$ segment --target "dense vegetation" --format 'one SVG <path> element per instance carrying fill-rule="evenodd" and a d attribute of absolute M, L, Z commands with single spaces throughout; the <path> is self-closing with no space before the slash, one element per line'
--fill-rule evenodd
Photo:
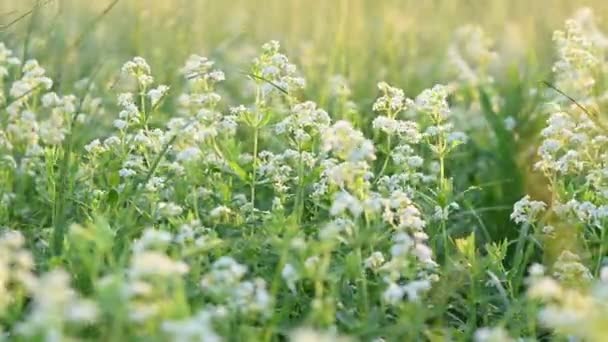
<path fill-rule="evenodd" d="M 435 1 L 422 4 L 405 1 L 237 1 L 230 5 L 204 1 L 111 1 L 102 4 L 42 0 L 20 4 L 0 3 L 0 176 L 0 340 L 33 341 L 99 340 L 104 341 L 320 341 L 349 340 L 376 341 L 533 341 L 538 340 L 603 341 L 608 333 L 608 174 L 608 40 L 591 8 L 574 9 L 569 2 L 494 1 L 490 4 Z"/>

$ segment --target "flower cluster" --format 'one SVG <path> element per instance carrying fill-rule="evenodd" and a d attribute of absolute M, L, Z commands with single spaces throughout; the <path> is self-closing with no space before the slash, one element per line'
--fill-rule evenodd
<path fill-rule="evenodd" d="M 492 50 L 493 41 L 487 37 L 481 27 L 472 25 L 467 25 L 457 29 L 454 35 L 453 40 L 448 50 L 448 55 L 449 61 L 453 68 L 457 71 L 459 79 L 473 86 L 481 84 L 485 84 L 493 82 L 493 78 L 489 73 L 489 68 L 498 58 L 497 54 Z"/>
<path fill-rule="evenodd" d="M 173 340 L 177 341 L 272 340 L 341 340 L 342 333 L 366 340 L 445 340 L 514 341 L 518 336 L 601 340 L 605 333 L 608 225 L 608 129 L 600 110 L 608 102 L 605 87 L 607 41 L 589 10 L 582 10 L 566 23 L 566 30 L 555 32 L 557 59 L 553 68 L 555 88 L 581 101 L 573 104 L 567 97 L 529 92 L 522 74 L 502 86 L 493 42 L 478 25 L 457 29 L 448 48 L 449 64 L 457 73 L 455 82 L 425 88 L 416 96 L 392 83 L 362 83 L 357 72 L 316 50 L 329 75 L 313 74 L 309 85 L 275 40 L 264 44 L 245 72 L 225 74 L 218 66 L 232 71 L 232 48 L 214 50 L 208 57 L 192 53 L 174 76 L 158 68 L 156 56 L 132 58 L 110 77 L 102 73 L 69 83 L 73 74 L 54 70 L 47 72 L 24 51 L 25 62 L 0 43 L 0 104 L 5 109 L 0 117 L 0 340 Z M 528 180 L 525 151 L 530 144 L 537 153 L 530 167 L 547 182 Z M 388 68 L 385 79 L 402 79 Z M 63 75 L 55 85 L 49 75 Z M 307 46 L 304 61 L 315 48 Z M 376 99 L 362 93 L 377 93 Z"/>

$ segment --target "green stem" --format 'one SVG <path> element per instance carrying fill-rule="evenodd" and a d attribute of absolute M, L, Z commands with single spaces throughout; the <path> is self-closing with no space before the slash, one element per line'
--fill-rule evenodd
<path fill-rule="evenodd" d="M 605 251 L 606 239 L 607 236 L 605 227 L 601 229 L 599 252 L 598 252 L 596 268 L 595 272 L 596 276 L 599 276 L 599 273 L 602 266 L 603 255 Z"/>
<path fill-rule="evenodd" d="M 144 128 L 147 132 L 148 130 L 148 114 L 146 111 L 146 106 L 145 91 L 145 87 L 140 88 L 140 105 L 143 118 Z"/>
<path fill-rule="evenodd" d="M 515 276 L 512 280 L 513 283 L 512 286 L 514 290 L 520 287 L 524 274 L 525 270 L 525 266 L 532 253 L 533 249 L 533 243 L 529 242 L 528 243 L 529 233 L 531 225 L 525 224 L 522 229 L 518 238 L 515 255 L 513 269 L 516 270 Z"/>
<path fill-rule="evenodd" d="M 448 190 L 446 186 L 447 181 L 445 177 L 445 167 L 444 146 L 442 142 L 441 151 L 439 157 L 440 170 L 439 189 L 438 197 L 440 205 L 442 212 L 447 204 L 447 202 Z M 446 220 L 442 214 L 440 226 L 443 244 L 444 255 L 446 260 L 449 256 L 448 249 L 449 243 L 449 239 L 447 229 L 447 224 Z"/>
<path fill-rule="evenodd" d="M 265 331 L 263 341 L 271 341 L 274 330 L 280 318 L 275 309 L 275 306 L 278 301 L 277 295 L 280 289 L 281 281 L 281 272 L 285 265 L 289 249 L 284 247 L 281 253 L 281 255 L 276 267 L 273 280 L 270 288 L 271 298 L 273 299 L 272 308 L 272 317 Z"/>
<path fill-rule="evenodd" d="M 64 152 L 60 168 L 59 189 L 55 198 L 53 218 L 53 225 L 54 229 L 53 234 L 53 250 L 56 256 L 61 255 L 63 246 L 65 231 L 64 212 L 65 198 L 65 194 L 68 182 L 68 173 L 70 168 L 72 149 L 73 128 L 76 116 L 79 111 L 76 111 L 72 117 L 68 124 L 69 129 L 69 133 L 66 135 L 63 148 Z"/>
<path fill-rule="evenodd" d="M 302 149 L 299 143 L 298 150 L 299 155 L 298 166 L 298 188 L 297 192 L 295 205 L 296 217 L 296 223 L 300 223 L 303 213 L 304 209 L 304 167 L 302 157 Z"/>
<path fill-rule="evenodd" d="M 388 135 L 387 138 L 387 154 L 382 166 L 376 177 L 376 181 L 378 181 L 384 173 L 387 167 L 391 156 L 390 157 L 391 151 L 391 135 Z"/>
<path fill-rule="evenodd" d="M 366 272 L 364 267 L 362 267 L 363 263 L 362 252 L 362 245 L 361 247 L 363 241 L 360 237 L 360 232 L 357 228 L 357 249 L 356 251 L 360 269 L 361 267 L 361 285 L 363 306 L 362 309 L 362 317 L 365 321 L 369 313 L 369 295 L 367 279 Z M 367 213 L 364 214 L 365 222 L 365 227 L 367 233 L 370 229 L 370 221 Z"/>
<path fill-rule="evenodd" d="M 357 261 L 358 259 L 360 269 L 361 269 L 360 273 L 360 277 L 359 281 L 361 285 L 361 296 L 360 300 L 361 304 L 360 303 L 361 318 L 365 321 L 368 315 L 369 311 L 369 300 L 367 278 L 365 272 L 365 268 L 361 266 L 363 262 L 362 253 L 362 249 L 359 243 L 356 250 Z"/>
<path fill-rule="evenodd" d="M 469 332 L 472 333 L 476 330 L 477 326 L 477 309 L 476 302 L 478 299 L 475 278 L 476 278 L 475 274 L 471 274 L 470 279 L 471 284 L 470 285 L 469 308 L 469 318 L 468 322 L 469 328 Z M 472 272 L 476 272 L 474 269 Z"/>
<path fill-rule="evenodd" d="M 253 135 L 253 157 L 252 166 L 251 185 L 250 194 L 252 210 L 255 208 L 256 184 L 257 172 L 258 144 L 259 132 L 258 123 L 255 124 Z"/>

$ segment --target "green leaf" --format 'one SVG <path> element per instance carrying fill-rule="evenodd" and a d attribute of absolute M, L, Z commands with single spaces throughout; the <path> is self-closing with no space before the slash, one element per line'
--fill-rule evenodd
<path fill-rule="evenodd" d="M 107 197 L 108 203 L 111 207 L 112 206 L 116 205 L 119 199 L 119 194 L 115 189 L 111 189 L 108 193 Z"/>

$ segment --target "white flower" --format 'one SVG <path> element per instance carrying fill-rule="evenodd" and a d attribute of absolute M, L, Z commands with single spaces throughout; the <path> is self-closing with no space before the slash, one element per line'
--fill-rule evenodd
<path fill-rule="evenodd" d="M 92 153 L 98 153 L 104 150 L 99 139 L 95 139 L 88 144 L 84 146 L 84 148 L 87 152 Z"/>
<path fill-rule="evenodd" d="M 191 146 L 179 152 L 176 157 L 176 160 L 181 161 L 190 162 L 188 161 L 193 161 L 199 158 L 201 153 L 201 150 L 197 147 Z"/>
<path fill-rule="evenodd" d="M 562 295 L 563 291 L 560 285 L 553 279 L 549 277 L 541 277 L 533 281 L 527 292 L 528 296 L 531 298 L 546 300 L 550 300 L 556 298 L 558 298 Z"/>
<path fill-rule="evenodd" d="M 42 96 L 41 100 L 43 106 L 48 108 L 51 107 L 56 106 L 60 103 L 60 99 L 55 92 L 49 92 Z"/>
<path fill-rule="evenodd" d="M 189 268 L 188 265 L 181 261 L 175 261 L 173 260 L 163 253 L 151 251 L 135 252 L 131 260 L 130 275 L 135 278 L 146 277 L 152 277 L 156 276 L 163 277 L 180 276 L 188 272 Z"/>
<path fill-rule="evenodd" d="M 132 176 L 136 174 L 137 173 L 133 170 L 128 168 L 123 168 L 119 170 L 119 176 L 123 178 L 131 177 Z"/>
<path fill-rule="evenodd" d="M 332 151 L 335 155 L 344 160 L 354 162 L 366 160 L 375 161 L 374 146 L 370 140 L 366 139 L 360 131 L 354 129 L 350 122 L 346 121 L 338 121 L 332 126 L 324 130 L 323 135 L 323 146 L 325 151 Z"/>
<path fill-rule="evenodd" d="M 129 124 L 125 121 L 120 119 L 115 119 L 113 123 L 113 126 L 120 130 L 121 130 L 125 129 L 128 125 Z"/>
<path fill-rule="evenodd" d="M 529 273 L 531 277 L 539 277 L 544 275 L 545 270 L 544 266 L 538 263 L 533 263 L 529 268 Z"/>
<path fill-rule="evenodd" d="M 296 292 L 295 286 L 295 282 L 296 282 L 300 279 L 299 275 L 294 267 L 290 264 L 285 264 L 281 272 L 281 275 L 284 280 L 287 284 L 288 288 L 294 293 Z"/>
<path fill-rule="evenodd" d="M 161 326 L 163 332 L 171 336 L 170 340 L 177 342 L 206 341 L 204 342 L 221 342 L 222 338 L 214 331 L 212 319 L 214 318 L 214 312 L 211 310 L 200 310 L 199 312 L 190 317 L 179 320 L 164 321 Z"/>
<path fill-rule="evenodd" d="M 298 328 L 290 334 L 290 338 L 289 341 L 294 342 L 345 342 L 349 340 L 338 336 L 333 332 L 324 332 L 315 330 L 311 328 Z"/>
<path fill-rule="evenodd" d="M 515 128 L 517 124 L 516 119 L 511 116 L 507 116 L 503 121 L 503 123 L 506 129 L 510 131 L 511 131 Z"/>
<path fill-rule="evenodd" d="M 600 280 L 604 283 L 608 283 L 608 268 L 607 266 L 603 266 L 600 271 L 600 277 L 599 275 Z"/>
<path fill-rule="evenodd" d="M 161 99 L 165 96 L 169 89 L 169 87 L 165 85 L 159 85 L 158 87 L 153 89 L 149 90 L 147 94 L 150 99 L 152 107 L 155 107 Z"/>
<path fill-rule="evenodd" d="M 385 261 L 384 257 L 382 253 L 378 251 L 374 251 L 366 260 L 365 258 L 364 264 L 366 268 L 369 268 L 373 270 L 377 270 Z"/>
<path fill-rule="evenodd" d="M 157 208 L 158 212 L 161 217 L 166 217 L 166 218 L 178 216 L 183 212 L 183 209 L 178 205 L 172 202 L 162 202 L 158 203 Z"/>
<path fill-rule="evenodd" d="M 515 340 L 510 337 L 505 329 L 501 327 L 495 327 L 493 328 L 485 327 L 478 329 L 475 333 L 474 338 L 475 342 L 514 342 Z"/>
<path fill-rule="evenodd" d="M 420 293 L 428 291 L 431 287 L 431 283 L 427 280 L 415 280 L 417 281 L 412 281 L 403 286 L 403 290 L 407 295 L 408 299 L 411 301 L 419 301 Z"/>
<path fill-rule="evenodd" d="M 363 207 L 360 201 L 356 197 L 345 191 L 341 191 L 336 194 L 333 201 L 332 205 L 330 209 L 330 215 L 335 216 L 342 214 L 347 209 L 354 217 L 358 217 L 363 211 Z"/>
<path fill-rule="evenodd" d="M 541 201 L 530 201 L 530 197 L 531 196 L 527 195 L 514 204 L 513 211 L 510 216 L 513 221 L 518 224 L 525 223 L 533 224 L 538 214 L 545 210 L 546 204 Z"/>
<path fill-rule="evenodd" d="M 405 104 L 405 98 L 403 90 L 393 87 L 389 85 L 385 82 L 378 83 L 378 89 L 384 94 L 377 99 L 373 105 L 373 110 L 375 111 L 384 112 L 392 116 L 401 111 L 406 109 Z"/>
<path fill-rule="evenodd" d="M 405 294 L 405 292 L 404 288 L 400 286 L 395 283 L 391 282 L 383 293 L 382 297 L 385 302 L 392 305 L 396 305 L 401 302 Z"/>
<path fill-rule="evenodd" d="M 231 209 L 227 207 L 222 205 L 223 206 L 218 206 L 213 209 L 209 212 L 210 217 L 215 218 L 219 218 L 223 216 L 229 215 L 232 211 Z"/>
<path fill-rule="evenodd" d="M 130 75 L 138 77 L 142 75 L 150 75 L 151 71 L 150 67 L 144 58 L 137 56 L 139 57 L 135 57 L 130 61 L 126 62 L 122 67 L 122 72 Z"/>

